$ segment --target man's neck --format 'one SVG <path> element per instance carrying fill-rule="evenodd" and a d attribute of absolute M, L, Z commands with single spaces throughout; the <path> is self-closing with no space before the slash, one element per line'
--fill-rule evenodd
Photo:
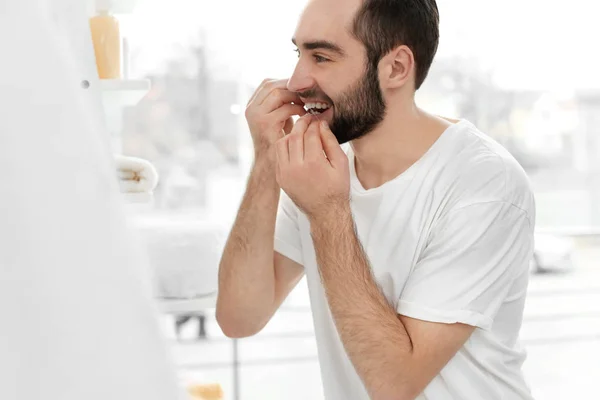
<path fill-rule="evenodd" d="M 409 104 L 400 104 L 388 106 L 386 117 L 376 129 L 363 137 L 351 142 L 355 158 L 355 165 L 357 176 L 362 185 L 366 189 L 377 187 L 401 174 L 422 157 L 448 127 L 454 122 L 427 113 L 417 107 L 412 99 Z"/>

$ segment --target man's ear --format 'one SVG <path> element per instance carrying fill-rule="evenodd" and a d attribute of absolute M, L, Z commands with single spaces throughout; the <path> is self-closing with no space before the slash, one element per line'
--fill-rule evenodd
<path fill-rule="evenodd" d="M 412 80 L 415 74 L 415 62 L 413 53 L 409 47 L 405 45 L 402 45 L 395 48 L 382 58 L 380 62 L 380 80 L 382 89 L 393 89 L 405 86 L 409 82 Z"/>

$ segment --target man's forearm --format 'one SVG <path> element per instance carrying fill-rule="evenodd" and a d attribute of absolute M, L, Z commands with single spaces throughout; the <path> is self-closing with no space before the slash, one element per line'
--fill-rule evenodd
<path fill-rule="evenodd" d="M 273 163 L 265 159 L 257 159 L 248 180 L 247 188 L 221 258 L 219 273 L 219 293 L 217 305 L 217 314 L 226 325 L 226 320 L 236 321 L 235 325 L 244 325 L 246 320 L 258 325 L 262 323 L 264 313 L 270 311 L 274 300 L 275 280 L 273 262 L 274 233 L 277 210 L 280 194 L 280 189 L 276 182 Z"/>
<path fill-rule="evenodd" d="M 410 398 L 407 370 L 413 349 L 410 337 L 394 309 L 388 302 L 376 283 L 371 271 L 368 259 L 356 234 L 350 207 L 344 210 L 338 210 L 316 220 L 311 220 L 311 231 L 316 252 L 319 269 L 328 301 L 336 326 L 348 355 L 367 388 L 372 399 L 392 399 L 396 400 Z"/>

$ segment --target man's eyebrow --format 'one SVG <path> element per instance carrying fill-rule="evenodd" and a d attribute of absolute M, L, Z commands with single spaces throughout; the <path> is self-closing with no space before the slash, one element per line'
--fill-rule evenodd
<path fill-rule="evenodd" d="M 313 50 L 322 49 L 331 51 L 341 56 L 345 56 L 345 52 L 339 46 L 332 42 L 324 40 L 316 40 L 302 43 L 303 49 L 308 50 Z M 297 43 L 295 39 L 296 38 L 292 38 L 292 43 L 297 46 Z"/>

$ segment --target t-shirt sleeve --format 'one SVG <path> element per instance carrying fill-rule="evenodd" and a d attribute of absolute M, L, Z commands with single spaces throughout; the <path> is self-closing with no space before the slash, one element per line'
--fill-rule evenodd
<path fill-rule="evenodd" d="M 299 226 L 298 222 L 299 212 L 292 200 L 286 194 L 282 190 L 277 214 L 275 232 L 275 240 L 274 247 L 275 251 L 296 262 L 303 265 L 303 261 L 301 241 Z"/>
<path fill-rule="evenodd" d="M 498 201 L 470 205 L 451 211 L 436 223 L 423 253 L 409 277 L 398 302 L 397 311 L 400 315 L 433 322 L 450 323 L 462 323 L 486 329 L 490 329 L 494 317 L 502 303 L 506 298 L 514 280 L 523 273 L 528 273 L 528 266 L 533 250 L 533 228 L 527 214 L 522 210 L 510 204 Z"/>

